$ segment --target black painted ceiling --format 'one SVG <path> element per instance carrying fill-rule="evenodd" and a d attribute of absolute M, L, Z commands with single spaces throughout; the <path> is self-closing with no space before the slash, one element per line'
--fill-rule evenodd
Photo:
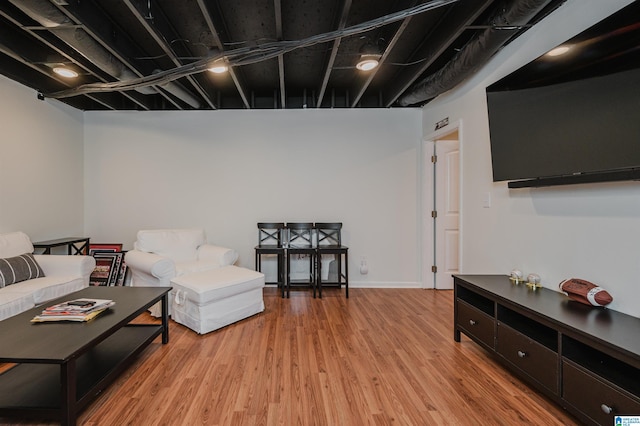
<path fill-rule="evenodd" d="M 607 75 L 628 70 L 640 68 L 640 0 L 637 0 L 559 45 L 569 47 L 568 52 L 560 56 L 552 57 L 548 55 L 542 55 L 499 81 L 490 86 L 490 90 L 498 91 L 513 90 L 545 86 L 599 76 Z"/>
<path fill-rule="evenodd" d="M 561 5 L 565 0 L 253 0 L 5 0 L 0 3 L 0 73 L 33 89 L 35 97 L 53 97 L 81 110 L 175 110 L 394 107 L 420 106 L 459 83 L 481 67 L 497 50 Z M 380 67 L 365 73 L 355 68 L 365 47 L 379 52 Z M 230 66 L 228 73 L 216 74 L 206 71 L 214 60 L 225 60 Z M 68 80 L 52 72 L 58 65 L 74 69 L 80 77 Z"/>

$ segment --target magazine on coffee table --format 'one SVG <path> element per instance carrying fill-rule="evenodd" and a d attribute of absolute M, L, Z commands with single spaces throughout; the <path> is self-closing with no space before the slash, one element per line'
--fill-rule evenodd
<path fill-rule="evenodd" d="M 31 322 L 73 321 L 80 322 L 89 321 L 116 303 L 108 299 L 92 299 L 84 298 L 64 302 L 50 306 L 44 309 L 41 314 L 33 318 Z"/>

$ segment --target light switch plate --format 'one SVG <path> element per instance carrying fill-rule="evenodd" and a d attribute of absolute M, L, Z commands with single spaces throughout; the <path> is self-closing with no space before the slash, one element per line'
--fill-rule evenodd
<path fill-rule="evenodd" d="M 490 208 L 491 206 L 491 194 L 490 192 L 486 192 L 483 197 L 482 202 L 482 207 L 485 208 Z"/>

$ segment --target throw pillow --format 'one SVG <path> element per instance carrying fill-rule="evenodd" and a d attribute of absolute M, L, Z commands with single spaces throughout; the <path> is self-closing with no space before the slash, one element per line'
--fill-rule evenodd
<path fill-rule="evenodd" d="M 46 276 L 44 272 L 31 253 L 26 253 L 16 257 L 0 259 L 0 288 L 16 283 L 27 280 Z"/>

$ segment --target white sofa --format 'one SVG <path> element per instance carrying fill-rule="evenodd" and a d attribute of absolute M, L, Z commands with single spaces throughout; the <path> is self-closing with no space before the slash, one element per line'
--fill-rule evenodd
<path fill-rule="evenodd" d="M 264 284 L 264 274 L 234 265 L 239 254 L 233 249 L 208 244 L 204 229 L 159 229 L 138 231 L 133 250 L 128 251 L 124 259 L 131 272 L 132 286 L 159 286 L 174 287 L 170 294 L 169 311 L 175 321 L 188 326 L 199 333 L 204 333 L 231 323 L 264 310 L 262 291 Z M 150 311 L 153 316 L 160 316 L 160 307 L 157 303 Z"/>
<path fill-rule="evenodd" d="M 92 256 L 48 255 L 33 255 L 33 258 L 41 268 L 44 276 L 29 279 L 2 286 L 0 290 L 0 320 L 5 319 L 54 299 L 89 286 L 90 276 L 95 267 L 95 260 Z M 11 273 L 6 272 L 16 270 L 11 259 L 23 255 L 33 253 L 34 248 L 29 237 L 24 232 L 13 232 L 0 235 L 0 272 L 8 276 L 0 280 L 0 285 L 12 282 Z M 30 276 L 37 276 L 36 272 Z"/>

